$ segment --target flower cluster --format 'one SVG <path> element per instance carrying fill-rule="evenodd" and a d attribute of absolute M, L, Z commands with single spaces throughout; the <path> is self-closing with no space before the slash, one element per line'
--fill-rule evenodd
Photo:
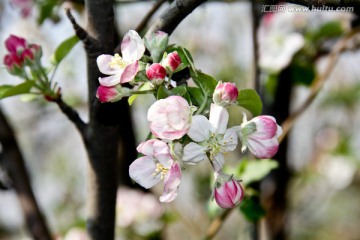
<path fill-rule="evenodd" d="M 228 128 L 229 114 L 226 107 L 239 104 L 239 91 L 234 83 L 218 82 L 211 77 L 195 69 L 190 53 L 185 48 L 168 45 L 168 35 L 162 32 L 155 33 L 143 40 L 135 31 L 129 31 L 125 36 L 121 45 L 121 55 L 100 55 L 97 60 L 100 71 L 108 76 L 99 78 L 100 85 L 97 92 L 97 96 L 101 102 L 113 102 L 134 94 L 153 93 L 157 100 L 148 110 L 147 117 L 152 138 L 147 139 L 138 146 L 137 151 L 142 155 L 131 164 L 129 170 L 130 177 L 136 182 L 145 188 L 149 189 L 163 180 L 164 184 L 163 194 L 159 197 L 161 202 L 171 202 L 176 198 L 182 178 L 182 171 L 185 165 L 195 165 L 205 160 L 211 164 L 215 175 L 214 198 L 218 205 L 223 208 L 231 208 L 237 205 L 242 199 L 244 195 L 244 190 L 239 180 L 223 172 L 225 161 L 224 154 L 235 150 L 240 142 L 244 151 L 248 149 L 256 158 L 270 158 L 276 154 L 279 144 L 277 139 L 281 133 L 281 128 L 272 116 L 258 116 L 248 121 L 245 114 L 241 125 Z M 198 87 L 190 87 L 186 85 L 179 85 L 172 79 L 175 73 L 181 74 L 183 70 L 189 70 L 192 80 Z M 125 82 L 135 87 L 131 89 L 122 86 Z M 144 55 L 146 48 L 151 56 Z"/>
<path fill-rule="evenodd" d="M 60 97 L 60 90 L 56 85 L 53 85 L 51 79 L 48 78 L 46 69 L 41 65 L 42 50 L 40 45 L 29 43 L 23 38 L 11 34 L 5 41 L 5 46 L 8 52 L 4 57 L 3 62 L 8 72 L 13 75 L 19 77 L 25 81 L 21 84 L 16 86 L 7 86 L 4 88 L 3 95 L 0 95 L 0 99 L 4 97 L 5 90 L 8 90 L 13 95 L 28 93 L 44 95 L 45 98 L 50 101 L 54 101 Z M 29 91 L 32 89 L 36 89 L 36 91 Z"/>

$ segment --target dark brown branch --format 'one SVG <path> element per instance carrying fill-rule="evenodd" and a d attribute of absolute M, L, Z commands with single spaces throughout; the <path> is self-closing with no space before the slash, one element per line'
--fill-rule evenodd
<path fill-rule="evenodd" d="M 0 107 L 0 141 L 3 149 L 2 152 L 2 164 L 7 171 L 12 181 L 13 186 L 18 196 L 20 205 L 24 214 L 27 228 L 33 239 L 40 240 L 51 240 L 52 238 L 44 217 L 37 203 L 35 196 L 31 187 L 28 173 L 25 166 L 25 163 L 15 137 L 15 133 L 10 125 L 7 121 Z"/>
<path fill-rule="evenodd" d="M 172 4 L 164 12 L 154 23 L 149 29 L 146 34 L 149 34 L 153 32 L 161 30 L 169 34 L 170 35 L 180 23 L 183 19 L 184 19 L 195 9 L 201 4 L 207 1 L 205 0 L 176 0 L 172 2 Z"/>
<path fill-rule="evenodd" d="M 55 100 L 61 111 L 67 116 L 70 121 L 74 123 L 74 124 L 77 128 L 81 134 L 83 136 L 86 126 L 86 125 L 80 117 L 77 111 L 72 108 L 72 107 L 68 105 L 60 98 L 56 100 Z"/>
<path fill-rule="evenodd" d="M 166 2 L 168 0 L 158 0 L 150 10 L 147 14 L 142 20 L 136 29 L 137 32 L 139 33 L 143 31 L 147 25 L 149 21 L 151 18 L 162 5 L 162 4 Z"/>

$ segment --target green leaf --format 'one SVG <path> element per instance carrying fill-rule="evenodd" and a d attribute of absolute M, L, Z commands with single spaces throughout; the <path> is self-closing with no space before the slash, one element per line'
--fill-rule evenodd
<path fill-rule="evenodd" d="M 314 36 L 314 40 L 319 40 L 324 38 L 328 38 L 337 37 L 344 33 L 344 30 L 342 26 L 340 21 L 330 21 L 320 26 L 319 30 L 315 32 Z"/>
<path fill-rule="evenodd" d="M 244 89 L 239 91 L 239 94 L 237 99 L 238 103 L 241 107 L 243 107 L 249 111 L 250 111 L 253 116 L 254 117 L 260 115 L 262 111 L 262 102 L 259 96 L 255 90 L 249 89 Z"/>
<path fill-rule="evenodd" d="M 148 82 L 144 83 L 144 84 L 140 86 L 138 90 L 141 91 L 151 90 L 152 86 L 153 85 L 149 82 Z M 135 94 L 131 96 L 128 99 L 128 104 L 131 106 L 135 100 L 139 95 L 140 94 Z"/>
<path fill-rule="evenodd" d="M 310 85 L 313 81 L 315 77 L 316 73 L 314 65 L 308 62 L 304 61 L 298 61 L 293 64 L 292 64 L 290 69 L 291 69 L 292 80 L 297 83 L 303 84 L 307 86 L 311 86 Z"/>
<path fill-rule="evenodd" d="M 55 7 L 59 4 L 58 0 L 44 0 L 37 2 L 41 4 L 39 4 L 39 8 L 40 12 L 37 21 L 40 26 L 46 19 L 50 18 L 55 21 L 57 20 L 58 16 L 55 15 L 54 12 Z"/>
<path fill-rule="evenodd" d="M 212 97 L 214 90 L 215 89 L 218 82 L 212 77 L 211 76 L 206 74 L 199 71 L 196 71 L 195 73 L 191 71 L 191 76 L 193 80 L 202 90 L 204 94 L 209 96 Z"/>
<path fill-rule="evenodd" d="M 26 81 L 22 83 L 14 86 L 8 85 L 6 85 L 0 86 L 0 99 L 4 99 L 5 98 L 30 92 L 30 90 L 34 84 L 34 82 L 32 81 Z"/>
<path fill-rule="evenodd" d="M 204 95 L 203 95 L 201 90 L 197 87 L 187 87 L 187 90 L 191 98 L 192 103 L 198 105 L 196 106 L 200 106 L 205 100 Z"/>
<path fill-rule="evenodd" d="M 162 85 L 160 85 L 158 89 L 157 94 L 156 96 L 157 100 L 166 98 L 171 95 L 171 92 L 168 90 Z"/>
<path fill-rule="evenodd" d="M 63 41 L 57 48 L 51 58 L 51 62 L 55 65 L 59 64 L 68 54 L 77 43 L 78 43 L 79 39 L 76 35 L 75 35 Z"/>
<path fill-rule="evenodd" d="M 181 60 L 182 64 L 183 64 L 182 69 L 192 64 L 193 64 L 193 60 L 191 55 L 189 51 L 181 46 L 173 45 L 174 46 L 170 46 L 166 51 L 168 53 L 170 53 L 176 51 L 178 54 Z"/>
<path fill-rule="evenodd" d="M 249 183 L 258 181 L 265 177 L 270 171 L 278 167 L 278 162 L 274 160 L 270 159 L 248 160 L 245 159 L 239 164 L 237 174 L 236 172 L 236 177 L 240 179 L 244 182 L 245 185 L 248 185 Z"/>
<path fill-rule="evenodd" d="M 241 205 L 240 206 L 240 210 L 248 221 L 255 222 L 261 219 L 266 213 L 263 207 L 261 206 L 259 197 L 257 196 L 252 196 L 248 197 L 245 197 L 242 201 Z"/>
<path fill-rule="evenodd" d="M 189 103 L 190 104 L 192 103 L 191 98 L 187 90 L 187 87 L 185 85 L 181 85 L 179 86 L 178 86 L 171 90 L 171 95 L 177 95 L 185 98 Z"/>

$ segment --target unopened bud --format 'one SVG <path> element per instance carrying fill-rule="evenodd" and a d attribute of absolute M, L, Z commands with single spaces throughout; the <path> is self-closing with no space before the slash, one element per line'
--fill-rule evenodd
<path fill-rule="evenodd" d="M 235 84 L 234 83 L 224 82 L 226 83 L 219 82 L 216 87 L 213 96 L 213 100 L 215 104 L 222 106 L 226 106 L 232 103 L 236 102 L 236 101 L 238 97 L 238 90 Z"/>
<path fill-rule="evenodd" d="M 149 66 L 151 67 L 147 68 L 146 73 L 147 77 L 156 85 L 160 85 L 164 80 L 166 76 L 166 70 L 163 66 L 158 63 L 155 63 L 151 65 Z"/>

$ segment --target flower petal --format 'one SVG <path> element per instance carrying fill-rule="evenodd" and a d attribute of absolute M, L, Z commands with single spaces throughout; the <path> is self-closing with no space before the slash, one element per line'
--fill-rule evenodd
<path fill-rule="evenodd" d="M 132 63 L 133 62 L 140 59 L 143 55 L 145 51 L 145 47 L 143 41 L 137 32 L 133 30 L 131 30 L 127 33 L 126 33 L 123 39 L 121 46 L 121 50 L 123 58 L 126 62 Z"/>
<path fill-rule="evenodd" d="M 111 68 L 110 65 L 110 61 L 111 63 L 113 59 L 113 55 L 103 54 L 97 57 L 97 64 L 99 69 L 101 73 L 108 75 L 113 75 L 119 73 L 119 68 Z M 120 70 L 121 72 L 123 71 L 121 70 Z"/>
<path fill-rule="evenodd" d="M 236 127 L 234 128 L 227 129 L 225 133 L 222 142 L 221 140 L 222 150 L 221 150 L 223 153 L 228 152 L 235 150 L 236 147 L 238 143 L 238 141 Z"/>
<path fill-rule="evenodd" d="M 255 139 L 251 137 L 247 139 L 247 145 L 250 151 L 257 157 L 263 159 L 271 158 L 277 153 L 279 145 L 278 141 L 276 137 L 269 139 L 261 140 Z"/>
<path fill-rule="evenodd" d="M 138 61 L 136 61 L 133 63 L 128 65 L 124 70 L 121 75 L 120 82 L 123 83 L 129 82 L 133 80 L 135 77 L 137 73 L 139 68 L 138 65 Z"/>
<path fill-rule="evenodd" d="M 219 153 L 215 155 L 213 160 L 213 167 L 215 172 L 219 172 L 222 168 L 225 162 L 224 157 L 222 153 Z"/>
<path fill-rule="evenodd" d="M 162 196 L 159 198 L 160 202 L 169 202 L 173 201 L 176 197 L 178 193 L 178 189 L 180 184 L 182 175 L 181 170 L 181 169 L 178 163 L 174 163 L 171 167 L 164 179 L 164 190 Z"/>
<path fill-rule="evenodd" d="M 229 117 L 229 115 L 227 111 L 224 107 L 216 105 L 217 104 L 211 104 L 209 120 L 210 124 L 210 130 L 212 133 L 219 134 L 224 134 L 227 128 L 228 121 Z"/>
<path fill-rule="evenodd" d="M 145 156 L 135 160 L 130 166 L 129 169 L 129 174 L 132 179 L 140 185 L 147 189 L 152 187 L 159 182 L 160 182 L 161 179 L 153 174 L 156 168 L 155 158 L 149 156 Z"/>
<path fill-rule="evenodd" d="M 111 75 L 107 77 L 99 77 L 99 82 L 102 86 L 109 87 L 114 86 L 120 83 L 120 79 L 121 75 L 117 74 L 113 75 Z"/>
<path fill-rule="evenodd" d="M 201 146 L 193 142 L 191 142 L 184 147 L 183 160 L 184 163 L 192 165 L 196 164 L 202 161 L 207 158 L 206 155 L 206 147 Z"/>
<path fill-rule="evenodd" d="M 137 146 L 137 151 L 147 156 L 151 156 L 155 155 L 153 153 L 154 142 L 158 141 L 160 140 L 154 139 L 150 139 L 152 140 L 148 140 L 139 144 L 138 148 Z"/>
<path fill-rule="evenodd" d="M 187 134 L 191 139 L 197 142 L 201 142 L 209 139 L 210 135 L 210 126 L 209 121 L 205 116 L 201 115 L 197 115 L 192 117 L 192 120 L 190 128 Z"/>

